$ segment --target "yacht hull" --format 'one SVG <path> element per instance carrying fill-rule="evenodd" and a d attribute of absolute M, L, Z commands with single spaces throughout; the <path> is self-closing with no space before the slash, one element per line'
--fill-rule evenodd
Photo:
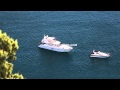
<path fill-rule="evenodd" d="M 110 56 L 93 56 L 91 55 L 90 57 L 102 58 L 108 58 Z"/>
<path fill-rule="evenodd" d="M 69 52 L 73 49 L 72 48 L 70 49 L 66 49 L 57 47 L 58 46 L 53 46 L 42 44 L 37 47 L 41 48 L 53 51 L 60 52 Z"/>

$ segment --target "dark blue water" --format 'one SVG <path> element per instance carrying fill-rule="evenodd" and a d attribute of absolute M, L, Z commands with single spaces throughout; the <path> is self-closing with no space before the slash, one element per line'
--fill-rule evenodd
<path fill-rule="evenodd" d="M 1 29 L 14 39 L 18 39 L 19 45 L 19 49 L 17 53 L 17 59 L 14 63 L 14 69 L 13 73 L 18 72 L 28 79 L 97 79 L 116 79 L 120 78 L 120 12 L 118 11 L 0 11 L 0 29 Z M 67 53 L 60 53 L 46 50 L 38 48 L 38 45 L 41 40 L 42 39 L 44 34 L 48 34 L 50 36 L 54 36 L 59 40 L 64 43 L 71 44 L 78 44 L 78 46 L 74 48 L 71 52 Z M 111 53 L 111 57 L 107 59 L 103 59 L 91 58 L 89 56 L 93 49 Z"/>

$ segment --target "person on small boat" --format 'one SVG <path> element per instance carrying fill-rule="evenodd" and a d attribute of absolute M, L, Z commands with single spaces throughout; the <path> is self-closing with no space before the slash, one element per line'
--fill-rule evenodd
<path fill-rule="evenodd" d="M 98 50 L 94 50 L 94 52 L 100 52 Z"/>

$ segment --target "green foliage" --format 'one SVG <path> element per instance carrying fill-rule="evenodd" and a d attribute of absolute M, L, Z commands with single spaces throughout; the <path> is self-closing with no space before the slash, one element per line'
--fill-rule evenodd
<path fill-rule="evenodd" d="M 2 62 L 8 58 L 8 52 L 4 51 L 5 50 L 0 50 L 0 61 Z"/>
<path fill-rule="evenodd" d="M 15 41 L 14 39 L 9 37 L 6 33 L 2 33 L 2 30 L 0 30 L 0 79 L 24 79 L 24 77 L 22 76 L 23 75 L 18 73 L 12 74 L 13 68 L 13 64 L 11 62 L 15 60 L 16 60 L 17 56 L 16 58 L 16 53 L 19 48 L 17 38 Z"/>
<path fill-rule="evenodd" d="M 15 79 L 23 79 L 25 78 L 21 75 L 23 74 L 16 73 L 12 75 L 12 78 Z"/>
<path fill-rule="evenodd" d="M 2 33 L 2 30 L 0 30 L 0 49 L 5 51 L 8 52 L 7 58 L 11 60 L 16 60 L 16 56 L 14 55 L 16 55 L 16 51 L 19 49 L 18 42 L 18 41 L 13 39 L 8 36 L 7 35 L 6 33 Z"/>

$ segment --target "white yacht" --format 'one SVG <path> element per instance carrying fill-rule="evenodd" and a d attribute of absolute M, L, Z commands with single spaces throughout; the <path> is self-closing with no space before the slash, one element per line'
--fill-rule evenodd
<path fill-rule="evenodd" d="M 93 51 L 90 56 L 91 57 L 102 58 L 106 58 L 110 57 L 110 54 L 109 53 L 101 52 L 102 51 L 93 50 Z"/>
<path fill-rule="evenodd" d="M 42 48 L 54 51 L 61 52 L 69 52 L 74 48 L 71 46 L 77 46 L 77 44 L 75 45 L 63 44 L 62 45 L 60 41 L 56 40 L 56 38 L 54 37 L 49 37 L 48 35 L 44 35 L 44 38 L 43 38 L 38 46 L 40 48 Z"/>

